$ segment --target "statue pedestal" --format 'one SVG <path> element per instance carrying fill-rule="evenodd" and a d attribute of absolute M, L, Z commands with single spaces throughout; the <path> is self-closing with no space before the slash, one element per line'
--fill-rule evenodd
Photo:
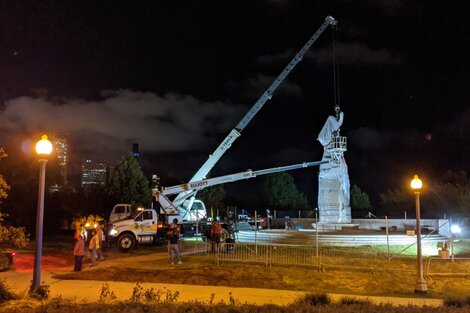
<path fill-rule="evenodd" d="M 331 179 L 319 178 L 319 200 L 318 204 L 319 208 L 319 219 L 320 223 L 351 223 L 351 210 L 350 206 L 346 206 L 343 199 L 341 181 L 337 179 Z"/>

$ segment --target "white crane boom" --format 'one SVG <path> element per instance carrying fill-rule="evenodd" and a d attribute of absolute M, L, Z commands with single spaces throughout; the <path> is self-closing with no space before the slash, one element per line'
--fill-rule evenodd
<path fill-rule="evenodd" d="M 305 162 L 297 164 L 266 169 L 253 171 L 254 170 L 249 170 L 242 172 L 196 181 L 173 186 L 172 187 L 164 188 L 161 191 L 157 189 L 153 189 L 153 194 L 162 207 L 162 208 L 166 214 L 177 214 L 177 209 L 171 200 L 169 200 L 167 196 L 180 193 L 186 191 L 194 192 L 208 187 L 237 181 L 252 178 L 263 175 L 293 170 L 302 168 L 306 168 L 323 164 L 330 161 L 317 161 L 315 162 Z"/>
<path fill-rule="evenodd" d="M 310 38 L 274 81 L 271 85 L 256 102 L 235 127 L 222 142 L 213 153 L 190 180 L 189 182 L 193 182 L 203 180 L 210 171 L 220 159 L 223 155 L 231 146 L 236 139 L 241 135 L 241 131 L 245 128 L 267 101 L 271 99 L 274 93 L 282 82 L 283 82 L 292 70 L 303 58 L 305 54 L 313 44 L 329 25 L 335 26 L 338 22 L 331 16 L 327 16 L 324 22 Z M 180 192 L 173 202 L 176 207 L 180 206 L 186 199 L 194 194 L 193 188 Z"/>

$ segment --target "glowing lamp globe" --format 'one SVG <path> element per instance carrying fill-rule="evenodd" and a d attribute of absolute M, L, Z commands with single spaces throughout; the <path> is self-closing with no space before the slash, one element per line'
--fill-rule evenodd
<path fill-rule="evenodd" d="M 44 134 L 41 138 L 41 140 L 37 142 L 36 146 L 36 150 L 37 154 L 42 155 L 47 155 L 51 154 L 52 150 L 52 143 L 49 141 L 47 136 L 45 135 Z"/>
<path fill-rule="evenodd" d="M 413 180 L 412 180 L 410 185 L 412 189 L 416 190 L 420 190 L 422 187 L 422 182 L 418 177 L 418 175 L 414 175 L 414 176 Z"/>

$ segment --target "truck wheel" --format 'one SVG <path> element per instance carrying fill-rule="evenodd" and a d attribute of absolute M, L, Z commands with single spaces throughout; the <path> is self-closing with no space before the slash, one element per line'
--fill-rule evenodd
<path fill-rule="evenodd" d="M 122 252 L 129 252 L 135 245 L 135 239 L 133 235 L 129 234 L 123 234 L 118 238 L 117 245 L 118 249 Z"/>
<path fill-rule="evenodd" d="M 220 242 L 225 242 L 226 240 L 229 236 L 229 234 L 227 230 L 226 229 L 222 229 L 222 232 L 220 238 Z"/>

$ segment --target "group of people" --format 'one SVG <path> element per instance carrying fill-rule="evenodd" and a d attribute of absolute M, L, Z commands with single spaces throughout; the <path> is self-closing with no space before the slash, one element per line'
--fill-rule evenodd
<path fill-rule="evenodd" d="M 92 236 L 88 243 L 88 245 L 90 256 L 90 267 L 95 267 L 98 261 L 103 260 L 103 255 L 102 250 L 105 239 L 103 228 L 100 224 L 94 229 L 92 230 L 91 235 Z M 87 240 L 87 234 L 86 230 L 82 227 L 76 229 L 77 230 L 74 237 L 75 239 L 74 254 L 74 271 L 79 273 L 82 269 L 83 263 L 83 258 L 85 254 L 85 248 Z"/>
<path fill-rule="evenodd" d="M 102 225 L 98 225 L 91 233 L 91 238 L 88 243 L 88 246 L 90 258 L 90 267 L 95 267 L 98 261 L 103 260 L 102 250 L 105 239 L 104 233 Z M 169 242 L 169 257 L 171 264 L 182 264 L 182 262 L 179 250 L 178 243 L 181 233 L 180 225 L 178 223 L 178 219 L 175 218 L 169 228 L 167 234 Z M 87 241 L 87 232 L 83 227 L 79 227 L 75 233 L 74 262 L 74 272 L 81 272 L 83 265 L 83 259 L 85 255 L 85 249 Z M 218 221 L 214 220 L 211 225 L 211 237 L 213 244 L 213 251 L 219 251 L 220 240 L 222 232 L 222 227 Z"/>

